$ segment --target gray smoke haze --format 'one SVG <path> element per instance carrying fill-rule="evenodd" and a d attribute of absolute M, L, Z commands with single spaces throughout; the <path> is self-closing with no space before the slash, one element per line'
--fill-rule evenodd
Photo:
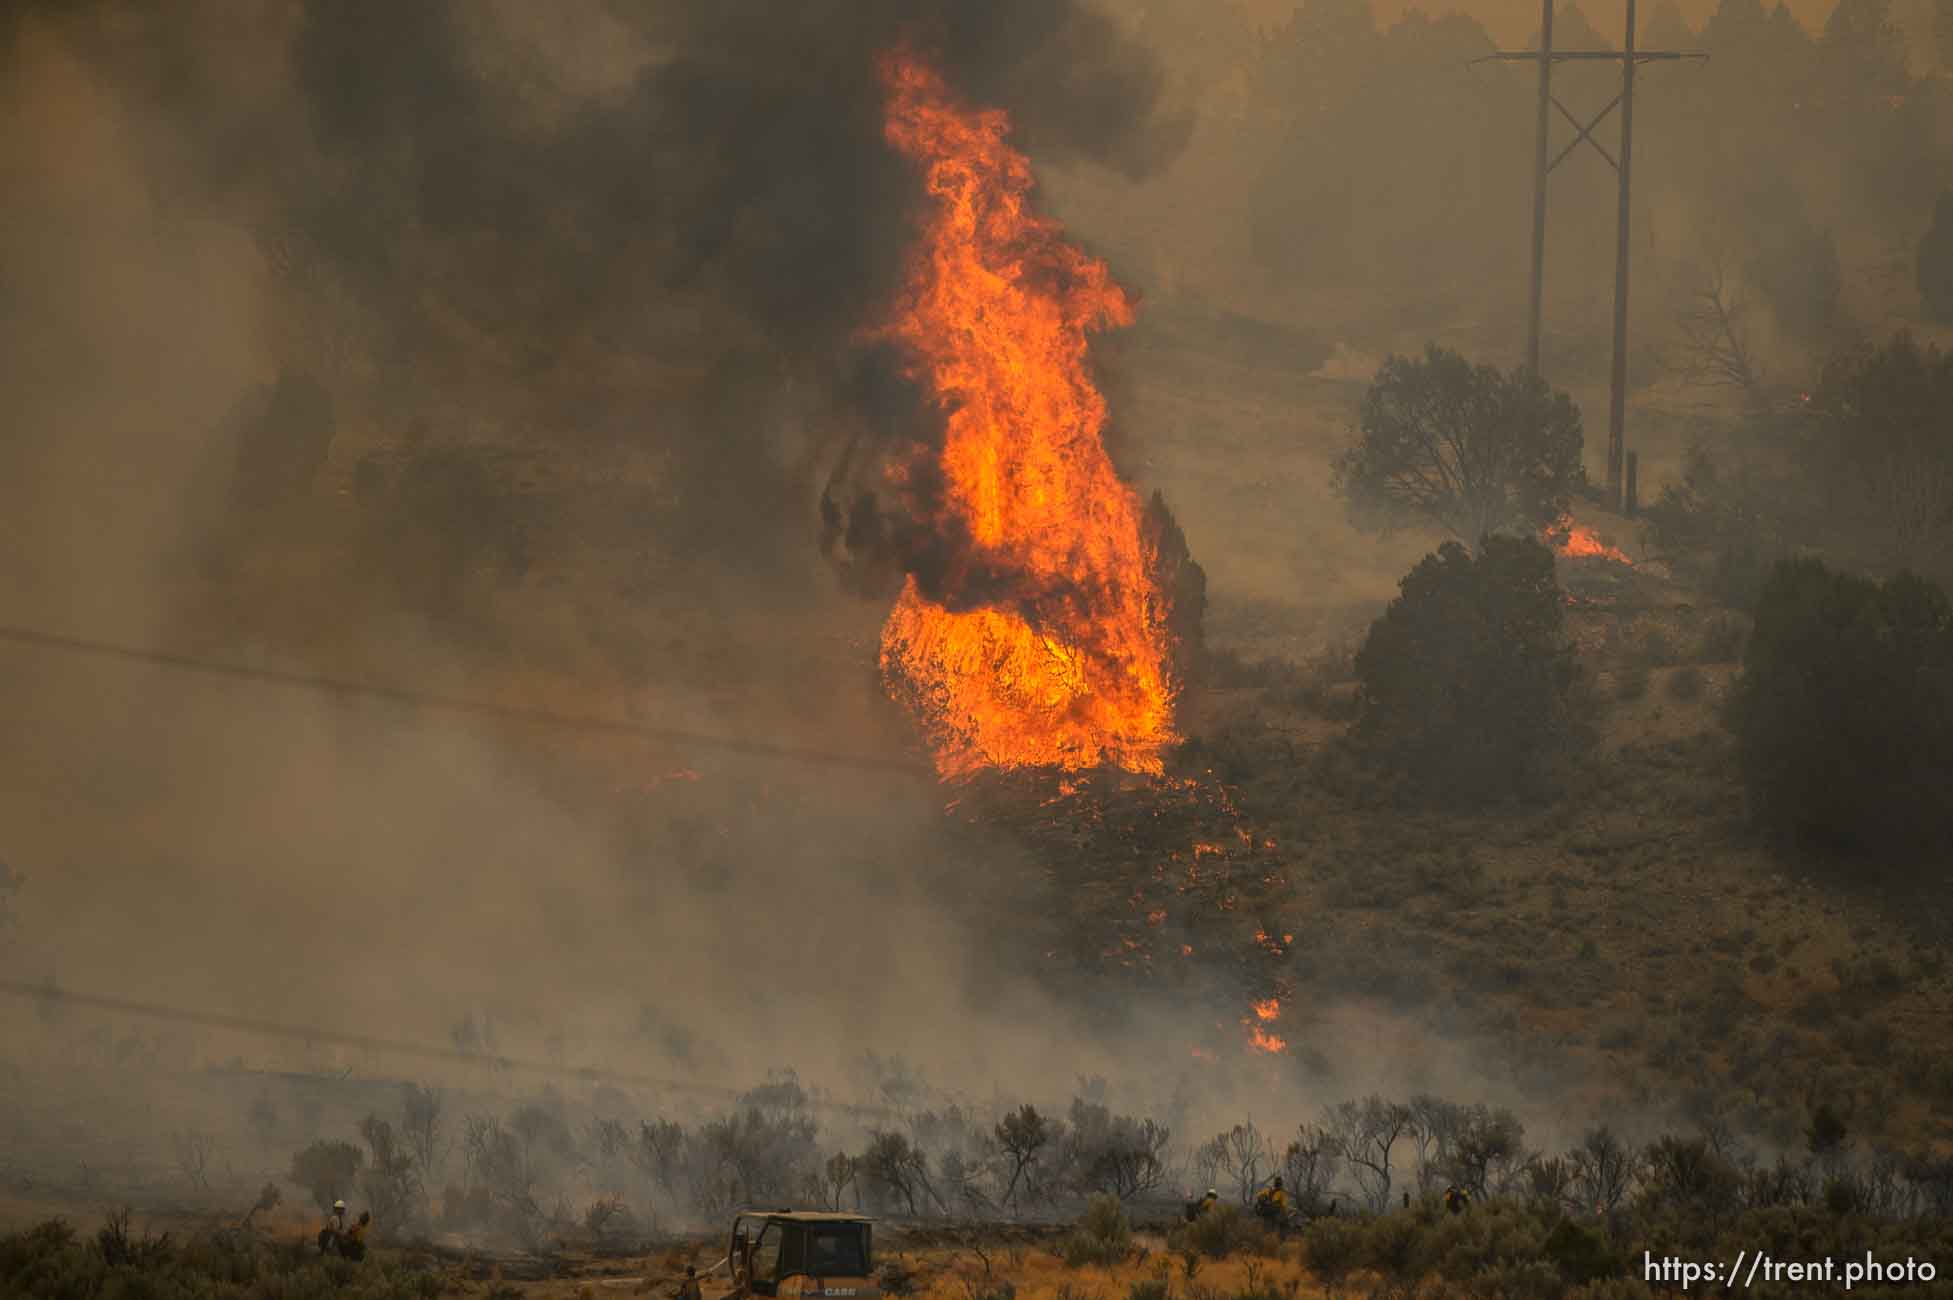
<path fill-rule="evenodd" d="M 230 7 L 54 6 L 15 11 L 6 32 L 17 167 L 29 183 L 9 229 L 10 386 L 64 409 L 19 421 L 40 446 L 63 419 L 102 427 L 67 401 L 80 365 L 98 392 L 125 394 L 133 384 L 100 368 L 124 363 L 204 406 L 180 411 L 143 402 L 158 457 L 215 425 L 251 376 L 279 365 L 326 375 L 345 413 L 404 428 L 413 418 L 521 422 L 529 439 L 631 440 L 664 456 L 678 504 L 663 521 L 716 570 L 794 569 L 812 522 L 802 445 L 783 437 L 770 395 L 789 394 L 814 443 L 856 417 L 858 332 L 899 273 L 916 188 L 905 164 L 882 144 L 875 57 L 899 40 L 935 49 L 953 85 L 1012 113 L 1028 146 L 1057 161 L 1087 159 L 1136 177 L 1172 159 L 1190 124 L 1160 111 L 1161 67 L 1102 13 L 1076 4 L 944 3 L 575 6 L 306 4 Z M 115 351 L 96 325 L 118 315 L 129 334 Z"/>
<path fill-rule="evenodd" d="M 1101 13 L 1073 4 L 575 6 L 316 4 L 154 10 L 113 4 L 13 10 L 4 33 L 6 217 L 0 374 L 10 401 L 1 473 L 10 622 L 410 682 L 459 694 L 534 691 L 517 669 L 483 672 L 489 650 L 587 649 L 582 633 L 506 607 L 457 633 L 376 596 L 413 557 L 342 537 L 291 553 L 291 536 L 329 517 L 318 502 L 239 506 L 238 423 L 290 407 L 269 391 L 329 393 L 328 437 L 384 451 L 480 434 L 650 451 L 664 508 L 635 522 L 685 539 L 687 564 L 656 574 L 650 599 L 697 664 L 722 640 L 758 647 L 702 695 L 650 681 L 627 704 L 667 724 L 756 730 L 814 678 L 839 699 L 812 720 L 832 746 L 882 741 L 859 639 L 879 610 L 825 616 L 844 653 L 803 661 L 779 655 L 780 625 L 715 587 L 815 569 L 808 448 L 861 418 L 877 365 L 852 340 L 901 269 L 914 179 L 882 143 L 874 57 L 898 39 L 933 48 L 962 92 L 1012 111 L 1028 149 L 1136 177 L 1171 160 L 1189 124 L 1160 110 L 1160 66 Z M 1059 1093 L 1081 1071 L 1113 1072 L 1115 1048 L 1055 1051 L 1092 1027 L 1089 1010 L 1058 1006 L 1030 975 L 1028 930 L 1005 950 L 956 910 L 934 792 L 898 777 L 891 792 L 688 753 L 591 751 L 434 719 L 17 652 L 5 678 L 7 858 L 28 878 L 9 972 L 169 1003 L 438 1044 L 469 1014 L 493 1017 L 503 1050 L 625 1066 L 650 1062 L 740 1084 L 779 1064 L 838 1078 L 869 1048 L 902 1051 L 944 1073 Z M 957 861 L 994 896 L 1025 898 L 997 881 L 1023 863 Z M 258 1063 L 327 1065 L 262 1044 L 229 1044 Z M 336 445 L 320 489 L 360 487 Z M 601 696 L 540 701 L 599 714 L 619 711 Z M 186 1032 L 178 1065 L 219 1050 Z M 620 769 L 655 790 L 618 795 Z M 668 596 L 705 588 L 702 613 Z"/>
<path fill-rule="evenodd" d="M 1402 309 L 1371 290 L 1392 240 L 1440 223 L 1397 206 L 1360 210 L 1290 154 L 1260 175 L 1250 149 L 1289 139 L 1283 120 L 1240 120 L 1241 50 L 1206 43 L 1208 4 L 1131 4 L 1113 14 L 1077 0 L 763 0 L 360 3 L 16 4 L 0 17 L 0 506 L 3 621 L 581 713 L 898 756 L 911 741 L 873 679 L 878 606 L 849 600 L 819 555 L 819 494 L 846 446 L 928 420 L 889 356 L 857 340 L 899 279 L 918 199 L 913 171 L 883 144 L 875 57 L 899 40 L 929 50 L 960 94 L 1006 110 L 1070 229 L 1137 287 L 1183 307 L 1205 295 L 1292 323 L 1310 312 L 1287 278 L 1328 264 L 1373 321 Z M 556 736 L 7 649 L 0 649 L 0 859 L 24 878 L 0 962 L 8 976 L 379 1037 L 446 1044 L 463 1024 L 493 1024 L 499 1052 L 746 1086 L 777 1066 L 842 1090 L 868 1051 L 905 1056 L 945 1090 L 1062 1105 L 1082 1075 L 1105 1075 L 1119 1105 L 1173 1117 L 1191 1142 L 1251 1112 L 1275 1129 L 1369 1088 L 1512 1101 L 1534 1080 L 1377 1002 L 1294 1006 L 1294 1037 L 1332 1065 L 1326 1076 L 1239 1050 L 1208 1066 L 1190 1052 L 1243 1014 L 1239 988 L 1217 976 L 1146 996 L 1050 974 L 1052 880 L 1008 835 L 950 835 L 930 782 L 778 765 L 660 743 Z M 1402 566 L 1329 515 L 1323 474 L 1284 427 L 1238 443 L 1227 391 L 1148 415 L 1177 436 L 1172 454 L 1129 434 L 1121 456 L 1164 484 L 1214 582 L 1228 597 L 1353 602 L 1386 595 Z M 1452 113 L 1427 148 L 1490 249 L 1524 237 L 1523 150 L 1457 142 L 1483 124 Z M 388 1073 L 416 1067 L 354 1051 L 172 1030 L 167 1063 Z M 11 1002 L 0 1027 L 43 1059 L 98 1061 L 145 1027 L 122 1019 L 101 1045 Z M 328 448 L 255 471 L 248 433 L 321 391 Z M 1568 260 L 1612 218 L 1605 193 L 1556 208 Z M 1240 508 L 1243 450 L 1280 466 L 1282 492 Z M 1486 41 L 1449 18 L 1428 39 L 1450 69 Z M 1319 253 L 1313 223 L 1340 215 L 1348 242 Z M 1400 273 L 1446 289 L 1435 252 Z M 1525 98 L 1496 82 L 1487 116 Z M 1323 55 L 1274 79 L 1336 71 Z M 1352 129 L 1338 156 L 1381 151 Z"/>

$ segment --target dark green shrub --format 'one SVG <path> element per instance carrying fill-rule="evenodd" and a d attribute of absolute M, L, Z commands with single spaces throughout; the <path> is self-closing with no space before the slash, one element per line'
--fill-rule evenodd
<path fill-rule="evenodd" d="M 1807 417 L 1793 426 L 1795 463 L 1806 480 L 1805 495 L 1819 506 L 1817 541 L 1828 553 L 1884 573 L 1903 566 L 1922 566 L 1930 575 L 1946 578 L 1945 559 L 1953 517 L 1943 486 L 1953 469 L 1953 438 L 1947 437 L 1947 411 L 1953 403 L 1953 355 L 1901 331 L 1879 346 L 1863 345 L 1835 354 L 1824 366 L 1807 406 Z"/>
<path fill-rule="evenodd" d="M 1412 1214 L 1394 1213 L 1371 1221 L 1364 1234 L 1364 1264 L 1386 1277 L 1403 1282 L 1413 1282 L 1421 1272 L 1426 1256 L 1423 1227 Z"/>
<path fill-rule="evenodd" d="M 1814 1109 L 1806 1129 L 1806 1140 L 1808 1148 L 1812 1155 L 1822 1157 L 1840 1151 L 1848 1135 L 1848 1127 L 1842 1116 L 1828 1102 L 1818 1103 Z"/>
<path fill-rule="evenodd" d="M 74 1292 L 70 1286 L 56 1286 L 53 1281 L 69 1270 L 83 1252 L 77 1247 L 75 1230 L 61 1219 L 52 1219 L 25 1230 L 0 1236 L 0 1292 L 23 1295 L 50 1294 L 62 1291 Z"/>
<path fill-rule="evenodd" d="M 1939 587 L 1906 573 L 1880 584 L 1830 570 L 1814 559 L 1779 563 L 1759 600 L 1756 624 L 1729 707 L 1752 817 L 1765 829 L 1789 840 L 1852 856 L 1932 851 L 1953 826 L 1953 708 L 1953 608 Z"/>
<path fill-rule="evenodd" d="M 245 1231 L 227 1227 L 199 1234 L 173 1245 L 167 1237 L 131 1236 L 126 1212 L 116 1212 L 90 1242 L 81 1242 L 66 1224 L 55 1220 L 21 1232 L 0 1235 L 0 1296 L 44 1296 L 60 1300 L 189 1300 L 209 1296 L 308 1298 L 337 1296 L 337 1300 L 431 1300 L 445 1289 L 442 1273 L 373 1256 L 361 1264 L 321 1257 L 308 1241 L 288 1241 L 274 1246 Z"/>
<path fill-rule="evenodd" d="M 1065 1240 L 1062 1254 L 1067 1266 L 1078 1267 L 1092 1264 L 1110 1266 L 1123 1260 L 1131 1250 L 1131 1226 L 1123 1206 L 1116 1196 L 1109 1193 L 1099 1193 L 1090 1198 L 1084 1215 L 1074 1230 Z"/>
<path fill-rule="evenodd" d="M 1826 1182 L 1823 1193 L 1824 1206 L 1832 1215 L 1843 1216 L 1859 1212 L 1863 1207 L 1860 1189 L 1851 1178 L 1834 1178 Z"/>
<path fill-rule="evenodd" d="M 1793 539 L 1805 536 L 1800 482 L 1758 459 L 1734 456 L 1696 444 L 1688 449 L 1682 481 L 1666 485 L 1658 498 L 1643 510 L 1646 545 L 1672 565 L 1677 576 L 1701 585 L 1716 602 L 1743 611 L 1752 608 L 1772 562 L 1794 550 Z"/>
<path fill-rule="evenodd" d="M 1243 1246 L 1252 1235 L 1256 1225 L 1237 1205 L 1217 1204 L 1190 1222 L 1175 1228 L 1169 1235 L 1169 1246 L 1178 1251 L 1191 1251 L 1210 1258 L 1222 1258 Z"/>
<path fill-rule="evenodd" d="M 1354 1221 L 1337 1218 L 1323 1218 L 1311 1223 L 1304 1239 L 1302 1251 L 1304 1262 L 1308 1269 L 1325 1283 L 1334 1288 L 1362 1263 L 1363 1247 L 1361 1226 Z"/>
<path fill-rule="evenodd" d="M 1333 485 L 1359 523 L 1385 530 L 1410 519 L 1434 523 L 1465 543 L 1508 528 L 1530 535 L 1564 517 L 1572 494 L 1584 484 L 1582 417 L 1571 399 L 1522 366 L 1510 372 L 1471 363 L 1458 354 L 1430 344 L 1422 358 L 1391 356 L 1379 368 L 1361 406 L 1359 441 L 1337 459 Z"/>
<path fill-rule="evenodd" d="M 1401 594 L 1373 626 L 1355 661 L 1361 687 L 1361 712 L 1355 733 L 1361 746 L 1431 796 L 1449 802 L 1481 801 L 1538 789 L 1551 760 L 1572 736 L 1567 698 L 1575 670 L 1564 633 L 1564 596 L 1554 580 L 1553 554 L 1533 539 L 1488 536 L 1476 557 L 1456 543 L 1446 543 L 1401 580 Z"/>
<path fill-rule="evenodd" d="M 292 1156 L 289 1180 L 310 1193 L 316 1206 L 323 1212 L 331 1209 L 333 1202 L 353 1192 L 357 1176 L 365 1160 L 364 1154 L 358 1147 L 343 1141 L 318 1140 Z"/>
<path fill-rule="evenodd" d="M 1697 1220 L 1708 1219 L 1734 1211 L 1741 1186 L 1741 1171 L 1704 1139 L 1663 1136 L 1649 1146 L 1643 1160 L 1643 1190 L 1645 1198 L 1656 1208 L 1675 1211 Z"/>
<path fill-rule="evenodd" d="M 1570 1219 L 1562 1219 L 1547 1237 L 1544 1249 L 1546 1257 L 1557 1269 L 1567 1283 L 1577 1285 L 1620 1274 L 1623 1266 L 1600 1234 Z"/>

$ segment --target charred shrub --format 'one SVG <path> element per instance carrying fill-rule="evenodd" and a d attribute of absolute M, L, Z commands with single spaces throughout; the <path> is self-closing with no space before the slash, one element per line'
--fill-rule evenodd
<path fill-rule="evenodd" d="M 1644 510 L 1646 544 L 1672 566 L 1677 575 L 1704 588 L 1713 599 L 1734 609 L 1752 609 L 1773 560 L 1791 552 L 1796 538 L 1809 531 L 1810 522 L 1802 516 L 1800 487 L 1783 474 L 1743 457 L 1714 456 L 1699 443 L 1689 448 L 1681 481 L 1667 485 L 1658 499 Z"/>
<path fill-rule="evenodd" d="M 290 1181 L 308 1192 L 321 1212 L 330 1210 L 334 1201 L 353 1191 L 357 1176 L 364 1162 L 364 1153 L 357 1147 L 347 1142 L 319 1140 L 293 1155 L 289 1175 Z"/>
<path fill-rule="evenodd" d="M 397 1233 L 409 1220 L 419 1218 L 422 1206 L 421 1184 L 412 1158 L 388 1121 L 370 1113 L 360 1124 L 360 1133 L 368 1148 L 371 1158 L 358 1180 L 362 1195 L 375 1218 L 377 1232 L 385 1237 Z"/>
<path fill-rule="evenodd" d="M 1730 1160 L 1703 1137 L 1686 1138 L 1666 1134 L 1650 1144 L 1643 1158 L 1642 1193 L 1645 1207 L 1658 1212 L 1665 1210 L 1698 1223 L 1712 1223 L 1736 1210 L 1741 1187 L 1741 1173 Z"/>
<path fill-rule="evenodd" d="M 1073 1100 L 1061 1155 L 1067 1167 L 1070 1181 L 1081 1193 L 1110 1193 L 1116 1206 L 1128 1198 L 1155 1190 L 1164 1179 L 1170 1131 L 1151 1118 L 1114 1113 L 1105 1104 L 1080 1097 Z M 1087 1219 L 1104 1210 L 1088 1209 Z M 1088 1205 L 1099 1206 L 1097 1196 Z"/>
<path fill-rule="evenodd" d="M 156 1237 L 147 1233 L 132 1235 L 129 1228 L 131 1213 L 127 1207 L 110 1212 L 96 1237 L 97 1247 L 104 1261 L 112 1268 L 148 1269 L 166 1264 L 172 1256 L 172 1245 L 168 1232 Z"/>
<path fill-rule="evenodd" d="M 1575 672 L 1563 625 L 1564 597 L 1554 579 L 1552 553 L 1533 539 L 1486 537 L 1476 557 L 1456 543 L 1446 543 L 1401 580 L 1401 593 L 1372 628 L 1355 661 L 1361 704 L 1355 735 L 1360 747 L 1404 776 L 1422 793 L 1444 802 L 1476 802 L 1539 791 L 1545 786 L 1551 760 L 1575 737 L 1567 704 Z"/>
<path fill-rule="evenodd" d="M 1202 664 L 1204 653 L 1203 623 L 1206 604 L 1206 580 L 1203 568 L 1193 559 L 1186 538 L 1161 493 L 1156 490 L 1149 500 L 1142 518 L 1143 535 L 1152 559 L 1153 576 L 1168 605 L 1167 625 L 1170 634 L 1176 676 L 1183 682 L 1196 673 Z"/>
<path fill-rule="evenodd" d="M 1814 559 L 1780 563 L 1767 583 L 1730 707 L 1751 814 L 1761 827 L 1787 841 L 1841 856 L 1918 855 L 1953 831 L 1953 807 L 1943 794 L 1953 780 L 1953 608 L 1939 587 L 1906 573 L 1881 583 L 1832 571 Z"/>

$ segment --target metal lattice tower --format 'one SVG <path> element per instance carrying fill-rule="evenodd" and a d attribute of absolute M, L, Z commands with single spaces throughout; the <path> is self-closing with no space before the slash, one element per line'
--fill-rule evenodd
<path fill-rule="evenodd" d="M 1636 49 L 1636 0 L 1626 0 L 1625 40 L 1621 51 L 1559 51 L 1552 48 L 1553 0 L 1543 0 L 1539 50 L 1500 51 L 1475 61 L 1536 62 L 1539 68 L 1531 293 L 1527 364 L 1534 373 L 1540 373 L 1541 331 L 1548 174 L 1585 141 L 1618 172 L 1619 195 L 1607 489 L 1611 509 L 1622 508 L 1627 315 L 1629 275 L 1632 118 L 1636 67 L 1642 63 L 1708 58 L 1703 52 Z M 1614 98 L 1585 124 L 1551 92 L 1551 72 L 1554 64 L 1572 61 L 1612 61 L 1620 63 L 1623 84 Z M 1557 109 L 1578 132 L 1551 161 L 1547 160 L 1551 109 Z M 1622 110 L 1618 159 L 1591 134 L 1617 106 Z"/>

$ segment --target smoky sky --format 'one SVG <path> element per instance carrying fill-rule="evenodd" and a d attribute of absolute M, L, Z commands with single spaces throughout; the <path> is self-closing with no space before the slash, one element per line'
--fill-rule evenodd
<path fill-rule="evenodd" d="M 128 5 L 22 6 L 0 28 L 6 61 L 36 57 L 30 31 L 50 32 L 158 123 L 158 162 L 176 184 L 256 238 L 280 274 L 324 271 L 357 302 L 374 403 L 395 409 L 488 370 L 531 391 L 538 437 L 639 436 L 660 442 L 677 480 L 671 525 L 727 551 L 814 550 L 817 474 L 776 443 L 783 400 L 816 442 L 890 415 L 863 400 L 861 332 L 898 284 L 920 190 L 913 169 L 884 143 L 876 57 L 899 42 L 927 51 L 962 95 L 1011 113 L 1019 143 L 1040 165 L 1091 165 L 1139 179 L 1168 164 L 1188 140 L 1192 123 L 1162 106 L 1166 78 L 1156 58 L 1106 14 L 1075 0 L 700 0 L 679 4 L 590 0 L 569 6 L 305 0 L 247 11 L 209 4 L 168 11 Z M 593 338 L 609 353 L 685 367 L 695 376 L 682 393 L 579 395 L 574 347 Z M 599 24 L 634 60 L 617 83 L 591 88 L 587 50 L 554 46 L 552 25 Z"/>

